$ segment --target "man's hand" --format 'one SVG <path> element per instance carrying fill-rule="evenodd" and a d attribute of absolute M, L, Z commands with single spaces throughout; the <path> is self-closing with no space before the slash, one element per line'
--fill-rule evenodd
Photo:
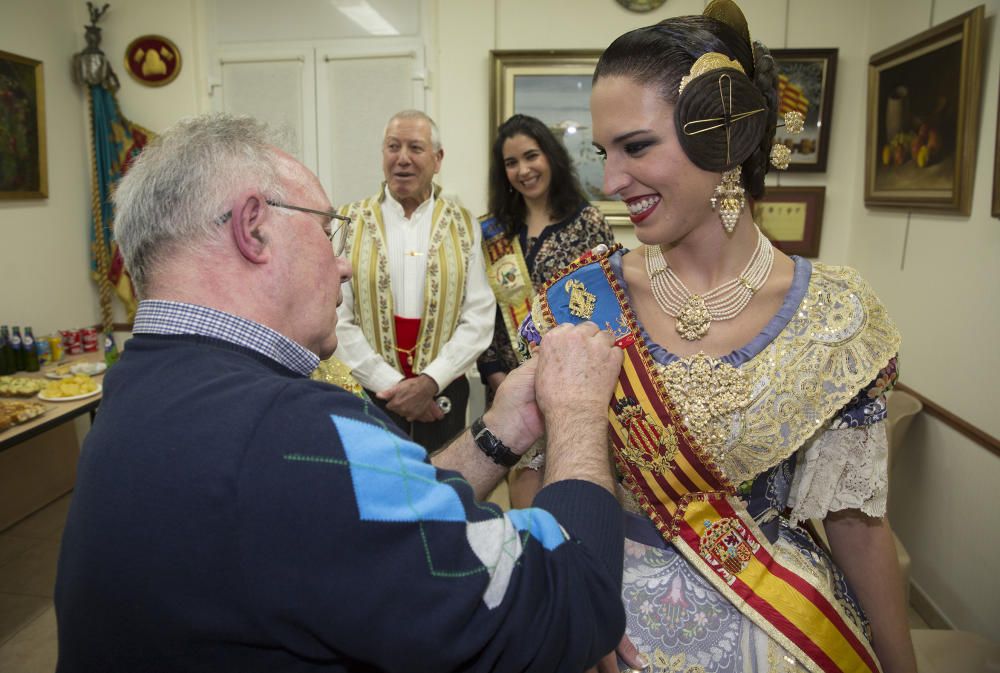
<path fill-rule="evenodd" d="M 530 359 L 508 374 L 498 388 L 492 405 L 484 416 L 484 423 L 514 452 L 520 454 L 527 450 L 533 442 L 541 436 L 544 431 L 544 422 L 535 400 L 535 376 L 538 362 L 534 359 Z"/>
<path fill-rule="evenodd" d="M 616 347 L 610 334 L 597 328 L 594 323 L 586 322 L 578 325 L 561 324 L 545 335 L 534 357 L 539 360 L 536 389 L 536 400 L 545 417 L 564 415 L 591 416 L 596 411 L 603 418 L 623 362 L 623 352 Z"/>
<path fill-rule="evenodd" d="M 623 352 L 616 347 L 610 334 L 599 330 L 595 324 L 589 322 L 573 326 L 567 324 L 559 325 L 545 335 L 534 359 L 539 360 L 536 376 L 536 403 L 544 415 L 547 438 L 545 484 L 570 479 L 582 479 L 597 484 L 614 494 L 614 483 L 608 458 L 607 411 L 623 361 Z"/>
<path fill-rule="evenodd" d="M 430 377 L 426 375 L 420 375 L 413 378 L 403 380 L 389 388 L 377 393 L 378 398 L 387 402 L 387 409 L 403 417 L 408 421 L 430 422 L 442 419 L 444 415 L 436 403 L 434 398 L 438 391 L 437 383 Z"/>
<path fill-rule="evenodd" d="M 615 652 L 610 653 L 601 659 L 596 666 L 586 673 L 618 673 L 619 670 L 617 662 L 618 658 L 622 659 L 632 670 L 637 671 L 645 670 L 648 665 L 646 657 L 642 655 L 628 637 L 624 634 Z"/>

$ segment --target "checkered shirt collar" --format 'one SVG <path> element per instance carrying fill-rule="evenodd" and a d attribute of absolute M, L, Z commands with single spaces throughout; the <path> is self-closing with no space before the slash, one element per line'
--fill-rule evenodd
<path fill-rule="evenodd" d="M 277 332 L 259 323 L 208 307 L 180 302 L 161 300 L 144 300 L 139 303 L 133 326 L 133 334 L 186 335 L 196 335 L 215 338 L 247 348 L 265 356 L 304 376 L 309 376 L 318 365 L 320 360 L 315 354 Z"/>

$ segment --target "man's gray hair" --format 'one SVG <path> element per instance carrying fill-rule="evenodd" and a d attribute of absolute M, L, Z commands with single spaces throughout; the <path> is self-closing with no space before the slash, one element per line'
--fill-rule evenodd
<path fill-rule="evenodd" d="M 250 117 L 221 114 L 211 114 L 181 120 L 145 147 L 119 184 L 114 194 L 115 214 L 114 234 L 138 295 L 142 299 L 152 272 L 160 261 L 176 250 L 204 245 L 207 239 L 218 235 L 219 219 L 227 213 L 227 202 L 245 189 L 257 188 L 267 198 L 281 201 L 283 197 L 278 165 L 274 151 L 275 137 L 266 125 Z"/>
<path fill-rule="evenodd" d="M 383 135 L 384 138 L 392 122 L 398 119 L 405 119 L 410 120 L 417 119 L 421 119 L 429 123 L 431 131 L 431 140 L 433 148 L 435 152 L 440 150 L 442 146 L 440 133 L 436 124 L 432 118 L 424 112 L 416 109 L 407 109 L 396 113 L 387 122 Z"/>

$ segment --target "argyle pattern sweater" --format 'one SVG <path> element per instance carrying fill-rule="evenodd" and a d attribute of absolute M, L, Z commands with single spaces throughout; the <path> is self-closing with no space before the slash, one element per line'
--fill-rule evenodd
<path fill-rule="evenodd" d="M 623 547 L 621 511 L 611 494 L 585 481 L 560 482 L 541 490 L 532 508 L 504 513 L 493 504 L 478 502 L 460 474 L 433 468 L 423 450 L 400 434 L 374 405 L 334 386 L 312 381 L 249 349 L 209 337 L 136 335 L 105 378 L 102 405 L 83 447 L 77 482 L 63 538 L 56 588 L 60 673 L 128 671 L 410 671 L 418 673 L 457 671 L 582 671 L 615 647 L 625 627 L 620 592 Z"/>

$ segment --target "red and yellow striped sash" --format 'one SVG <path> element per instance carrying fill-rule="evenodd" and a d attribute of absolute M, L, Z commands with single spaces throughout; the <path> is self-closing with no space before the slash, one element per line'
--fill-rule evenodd
<path fill-rule="evenodd" d="M 591 278 L 587 290 L 595 295 L 599 303 L 613 293 L 630 336 L 617 339 L 626 356 L 608 413 L 611 439 L 622 481 L 667 542 L 672 543 L 725 597 L 814 673 L 875 673 L 881 670 L 868 641 L 858 627 L 847 618 L 834 597 L 814 586 L 793 568 L 775 557 L 775 551 L 736 495 L 735 488 L 685 426 L 654 369 L 652 357 L 638 334 L 638 323 L 606 259 L 600 262 L 608 286 L 596 288 Z"/>

